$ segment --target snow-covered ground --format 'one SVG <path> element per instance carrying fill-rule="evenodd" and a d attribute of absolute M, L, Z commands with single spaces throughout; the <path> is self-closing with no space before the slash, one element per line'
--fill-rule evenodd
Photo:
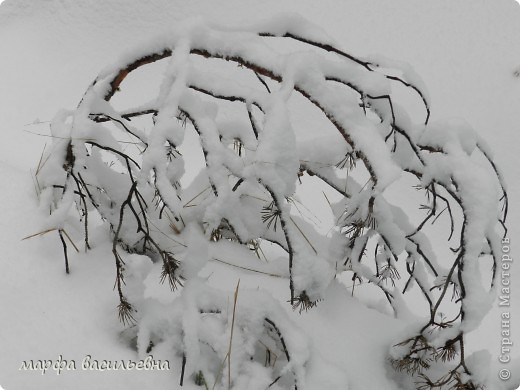
<path fill-rule="evenodd" d="M 520 49 L 520 6 L 512 0 L 490 1 L 463 0 L 459 1 L 353 0 L 298 1 L 204 0 L 153 0 L 145 2 L 126 0 L 89 1 L 59 0 L 7 0 L 0 7 L 0 129 L 3 135 L 0 145 L 0 174 L 3 190 L 0 204 L 2 253 L 0 279 L 0 385 L 6 389 L 177 388 L 180 374 L 180 359 L 172 360 L 170 371 L 115 371 L 81 370 L 81 361 L 88 355 L 100 360 L 136 360 L 137 356 L 116 317 L 117 295 L 112 289 L 115 275 L 113 260 L 108 244 L 100 244 L 89 254 L 71 253 L 71 275 L 64 274 L 62 247 L 55 233 L 22 241 L 21 239 L 39 231 L 45 218 L 38 206 L 32 175 L 45 144 L 49 144 L 49 122 L 59 109 L 75 107 L 95 75 L 118 54 L 190 17 L 201 16 L 222 24 L 236 24 L 268 18 L 281 12 L 296 12 L 324 28 L 344 49 L 359 56 L 380 55 L 409 63 L 422 78 L 427 87 L 432 104 L 432 120 L 450 117 L 464 117 L 488 143 L 507 181 L 510 202 L 509 229 L 513 259 L 520 244 L 519 180 L 520 110 Z M 354 298 L 338 283 L 331 286 L 322 302 L 316 309 L 300 314 L 287 310 L 288 315 L 310 338 L 321 360 L 312 364 L 309 389 L 333 389 L 337 383 L 347 383 L 350 390 L 398 389 L 385 365 L 385 357 L 392 340 L 397 340 L 406 323 L 367 307 Z M 468 348 L 472 350 L 487 349 L 491 354 L 490 375 L 495 381 L 490 390 L 500 390 L 504 384 L 520 381 L 520 364 L 500 365 L 498 360 L 501 344 L 501 311 L 496 304 L 479 329 L 468 335 Z M 211 286 L 233 291 L 239 278 L 242 286 L 266 288 L 283 301 L 288 286 L 282 280 L 239 270 L 213 261 L 202 271 Z M 520 266 L 514 261 L 511 283 L 513 357 L 520 357 L 520 305 Z M 76 362 L 77 369 L 60 373 L 20 370 L 23 361 L 58 360 L 60 355 L 65 360 Z M 499 382 L 497 373 L 503 367 L 512 368 L 513 378 L 508 382 Z M 150 287 L 149 295 L 164 296 L 164 289 Z M 183 389 L 199 388 L 191 383 L 185 383 Z M 234 254 L 219 249 L 229 260 Z M 276 273 L 276 264 L 265 271 Z"/>

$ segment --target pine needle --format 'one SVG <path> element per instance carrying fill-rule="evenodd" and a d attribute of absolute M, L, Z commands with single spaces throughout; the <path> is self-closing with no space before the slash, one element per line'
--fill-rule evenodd
<path fill-rule="evenodd" d="M 290 219 L 295 226 L 307 242 L 311 248 L 312 248 L 316 255 L 318 254 L 317 250 L 316 249 L 312 244 L 305 234 L 296 223 L 291 216 Z"/>
<path fill-rule="evenodd" d="M 61 229 L 61 230 L 65 235 L 66 237 L 69 241 L 76 251 L 77 252 L 79 253 L 79 250 L 68 234 L 64 229 Z"/>
<path fill-rule="evenodd" d="M 192 198 L 185 204 L 184 203 L 183 207 L 192 207 L 196 205 L 191 205 L 189 204 L 200 196 L 205 192 L 211 188 L 209 186 L 207 187 Z"/>
<path fill-rule="evenodd" d="M 37 167 L 36 171 L 35 176 L 37 176 L 50 157 L 51 155 L 50 153 L 43 161 L 43 158 L 47 144 L 44 144 L 44 145 Z"/>
<path fill-rule="evenodd" d="M 234 329 L 235 322 L 236 308 L 240 283 L 240 279 L 239 279 L 235 290 L 234 297 L 233 311 L 231 329 L 229 345 L 227 356 L 228 356 L 228 390 L 232 389 L 231 388 L 231 360 L 232 344 Z"/>
<path fill-rule="evenodd" d="M 38 236 L 42 236 L 50 232 L 57 230 L 56 228 L 50 228 L 34 234 L 32 234 L 21 239 L 21 241 L 25 240 Z"/>
<path fill-rule="evenodd" d="M 283 278 L 283 276 L 282 275 L 270 273 L 246 267 L 241 266 L 224 261 L 217 258 L 213 258 L 213 260 L 223 264 L 231 266 L 237 268 L 246 270 L 252 272 L 263 274 L 269 276 L 281 278 Z"/>

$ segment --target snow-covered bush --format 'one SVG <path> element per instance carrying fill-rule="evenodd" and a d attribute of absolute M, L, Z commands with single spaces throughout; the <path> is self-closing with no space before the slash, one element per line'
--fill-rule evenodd
<path fill-rule="evenodd" d="M 389 361 L 398 370 L 414 375 L 418 388 L 480 388 L 465 360 L 465 335 L 476 328 L 490 308 L 496 293 L 496 269 L 507 212 L 507 195 L 499 173 L 484 142 L 462 121 L 431 123 L 428 97 L 419 79 L 409 67 L 384 59 L 359 59 L 340 49 L 322 30 L 295 16 L 284 16 L 266 23 L 231 30 L 193 20 L 122 56 L 98 75 L 75 110 L 59 112 L 52 124 L 54 146 L 38 173 L 42 202 L 51 213 L 46 231 L 57 230 L 64 246 L 67 273 L 69 271 L 65 227 L 74 224 L 74 209 L 83 223 L 86 250 L 90 248 L 89 233 L 93 226 L 104 226 L 109 234 L 116 266 L 116 285 L 119 296 L 119 317 L 124 324 L 137 323 L 138 350 L 142 354 L 165 339 L 183 359 L 182 381 L 190 375 L 199 384 L 233 385 L 236 389 L 305 387 L 305 367 L 312 358 L 304 336 L 265 292 L 244 292 L 242 315 L 230 317 L 224 294 L 208 287 L 197 275 L 210 258 L 208 245 L 221 241 L 259 251 L 264 242 L 275 243 L 286 256 L 289 302 L 300 311 L 315 307 L 332 281 L 347 275 L 356 283 L 365 282 L 380 291 L 397 317 L 421 315 L 389 352 Z M 310 180 L 336 192 L 339 200 L 330 206 L 336 222 L 332 234 L 323 234 L 309 221 L 297 215 L 295 195 L 299 180 Z M 157 95 L 136 108 L 125 108 L 116 100 L 128 74 L 161 61 L 167 62 Z M 148 300 L 134 287 L 148 275 L 145 265 L 126 264 L 124 252 L 145 255 L 162 265 L 161 283 L 167 280 L 172 290 L 183 290 L 171 305 Z M 196 177 L 187 178 L 183 148 L 186 131 L 198 134 L 204 166 Z M 279 350 L 283 367 L 259 363 L 258 341 L 269 351 Z M 240 363 L 234 374 L 222 375 L 223 365 L 233 354 Z M 314 136 L 311 142 L 300 142 L 296 134 L 300 125 Z M 126 274 L 137 280 L 125 292 Z M 412 187 L 421 192 L 427 200 L 418 202 Z M 417 294 L 422 295 L 424 310 L 417 306 Z M 398 101 L 418 101 L 405 108 Z M 408 295 L 414 302 L 413 310 L 407 308 Z M 228 335 L 235 329 L 233 349 Z"/>

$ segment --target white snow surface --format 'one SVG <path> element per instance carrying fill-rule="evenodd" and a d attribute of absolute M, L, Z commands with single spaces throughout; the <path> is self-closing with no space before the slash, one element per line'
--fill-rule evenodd
<path fill-rule="evenodd" d="M 509 235 L 514 258 L 520 233 L 518 155 L 515 147 L 520 142 L 520 79 L 513 74 L 520 65 L 520 6 L 513 1 L 435 1 L 375 0 L 275 1 L 229 0 L 153 1 L 119 0 L 96 1 L 52 0 L 44 1 L 7 0 L 0 5 L 0 127 L 5 136 L 0 146 L 0 177 L 4 186 L 1 204 L 3 253 L 0 277 L 0 383 L 6 390 L 35 388 L 198 389 L 191 380 L 178 387 L 182 358 L 170 356 L 171 344 L 183 340 L 192 354 L 197 354 L 196 336 L 218 343 L 228 339 L 229 323 L 198 326 L 196 304 L 204 304 L 204 293 L 218 297 L 230 317 L 235 287 L 240 279 L 237 311 L 242 327 L 259 320 L 247 306 L 258 289 L 267 290 L 260 299 L 266 315 L 295 326 L 287 342 L 296 352 L 293 364 L 285 369 L 293 371 L 303 389 L 399 389 L 385 361 L 390 346 L 410 324 L 363 304 L 339 280 L 320 293 L 323 300 L 315 309 L 300 314 L 287 304 L 288 288 L 283 279 L 228 266 L 232 264 L 286 277 L 287 269 L 283 262 L 259 263 L 257 257 L 229 249 L 224 243 L 193 246 L 183 255 L 195 259 L 184 272 L 208 281 L 206 289 L 196 289 L 197 279 L 179 296 L 157 282 L 160 271 L 146 256 L 127 255 L 129 298 L 144 309 L 140 313 L 156 334 L 167 331 L 153 353 L 156 359 L 170 359 L 170 371 L 95 371 L 78 369 L 61 373 L 19 370 L 24 360 L 75 360 L 78 367 L 87 354 L 98 360 L 137 360 L 145 355 L 147 326 L 142 326 L 137 352 L 132 345 L 133 335 L 116 320 L 117 294 L 112 289 L 116 273 L 110 243 L 104 242 L 104 230 L 91 233 L 96 247 L 87 254 L 70 250 L 71 274 L 65 276 L 62 249 L 56 231 L 21 241 L 25 237 L 57 225 L 44 217 L 31 179 L 44 146 L 50 148 L 49 122 L 60 108 L 75 108 L 89 84 L 106 65 L 158 35 L 163 37 L 185 19 L 196 17 L 230 28 L 255 32 L 270 28 L 282 36 L 288 28 L 309 38 L 337 44 L 350 53 L 371 59 L 393 58 L 411 65 L 401 76 L 425 86 L 433 120 L 457 116 L 448 123 L 460 131 L 448 134 L 428 129 L 421 137 L 441 147 L 448 137 L 459 157 L 470 152 L 485 139 L 508 185 L 510 202 Z M 512 389 L 506 385 L 520 381 L 520 347 L 513 347 L 512 377 L 509 382 L 498 382 L 500 343 L 500 308 L 480 288 L 479 267 L 472 265 L 467 277 L 472 302 L 492 311 L 483 319 L 477 317 L 484 309 L 468 312 L 468 347 L 473 353 L 467 363 L 493 390 Z M 265 389 L 263 367 L 243 362 L 235 378 L 237 389 Z M 321 156 L 312 156 L 313 123 L 306 134 L 295 128 L 296 136 L 309 142 L 291 153 L 272 177 L 292 175 L 296 170 L 295 154 L 305 150 L 311 162 Z M 519 340 L 520 267 L 514 262 L 511 270 L 512 338 Z M 395 163 L 382 151 L 376 168 L 390 182 L 396 174 Z M 465 189 L 489 197 L 498 197 L 485 183 L 466 183 Z M 402 234 L 387 220 L 392 242 L 402 248 Z M 203 237 L 196 227 L 190 227 L 186 239 L 194 243 Z M 470 235 L 484 235 L 488 226 L 470 225 Z M 345 152 L 339 145 L 333 144 L 330 164 Z M 78 136 L 101 137 L 95 128 L 83 128 Z M 164 176 L 179 177 L 187 167 L 172 167 Z M 161 165 L 150 151 L 146 164 L 150 167 Z M 324 203 L 322 195 L 309 195 L 308 202 Z M 467 212 L 492 214 L 493 210 L 475 210 L 470 202 Z M 425 118 L 420 107 L 411 121 L 419 122 Z M 169 126 L 166 118 L 153 129 L 158 132 Z M 280 14 L 291 15 L 286 26 L 279 24 Z M 285 143 L 271 146 L 282 148 L 294 142 L 289 132 Z M 191 374 L 205 365 L 202 358 L 199 366 L 186 365 Z M 367 139 L 361 128 L 355 131 L 361 144 Z M 281 197 L 293 189 L 282 188 L 273 180 Z M 182 324 L 167 323 L 182 312 Z M 250 351 L 233 351 L 238 360 Z M 67 146 L 65 142 L 54 152 L 64 154 Z M 316 24 L 309 28 L 299 14 Z M 169 104 L 180 96 L 163 96 Z M 482 248 L 473 248 L 468 257 L 477 255 Z M 319 275 L 326 286 L 330 275 Z M 392 67 L 396 62 L 386 59 L 384 66 Z M 176 142 L 185 137 L 178 128 Z M 389 216 L 385 204 L 379 214 Z M 183 72 L 172 64 L 170 72 Z M 432 176 L 442 178 L 442 172 L 431 172 Z M 285 310 L 280 310 L 274 303 L 279 300 Z M 211 107 L 204 110 L 211 120 Z M 176 202 L 173 190 L 168 198 Z M 55 222 L 64 219 L 54 213 Z M 359 80 L 369 85 L 375 80 Z"/>

